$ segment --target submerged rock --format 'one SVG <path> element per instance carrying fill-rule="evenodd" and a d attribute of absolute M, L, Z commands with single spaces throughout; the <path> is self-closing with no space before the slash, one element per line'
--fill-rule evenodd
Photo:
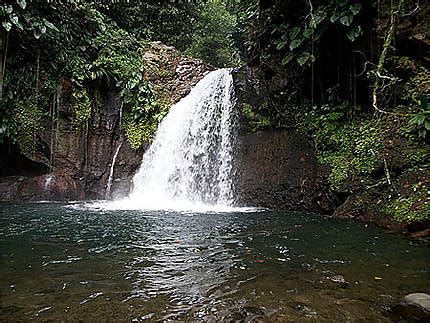
<path fill-rule="evenodd" d="M 304 304 L 299 303 L 295 305 L 294 308 L 303 315 L 307 317 L 313 317 L 317 315 L 317 314 L 316 310 L 309 306 Z"/>
<path fill-rule="evenodd" d="M 402 302 L 391 309 L 390 316 L 393 320 L 398 321 L 405 320 L 413 322 L 430 322 L 430 295 L 425 293 L 412 293 L 405 296 Z"/>
<path fill-rule="evenodd" d="M 329 280 L 329 281 L 339 285 L 342 288 L 346 288 L 348 285 L 348 283 L 343 275 L 330 275 L 332 276 L 327 276 L 326 279 Z"/>

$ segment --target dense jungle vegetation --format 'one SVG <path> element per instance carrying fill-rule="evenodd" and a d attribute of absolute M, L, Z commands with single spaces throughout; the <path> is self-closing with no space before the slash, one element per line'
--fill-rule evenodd
<path fill-rule="evenodd" d="M 242 108 L 249 132 L 270 128 L 295 128 L 312 138 L 320 165 L 327 168 L 329 185 L 337 204 L 348 203 L 350 212 L 362 213 L 376 208 L 388 217 L 404 222 L 428 221 L 430 217 L 429 153 L 430 113 L 429 98 L 430 82 L 429 63 L 429 6 L 423 2 L 402 0 L 388 1 L 356 0 L 260 1 L 255 0 L 169 1 L 50 1 L 6 0 L 0 7 L 1 24 L 0 117 L 0 142 L 16 142 L 24 153 L 30 156 L 35 144 L 35 133 L 49 121 L 58 118 L 54 108 L 61 91 L 66 90 L 74 113 L 73 124 L 77 129 L 87 128 L 92 109 L 96 109 L 106 90 L 115 91 L 121 96 L 124 108 L 125 131 L 134 148 L 139 148 L 144 140 L 149 140 L 168 108 L 145 75 L 148 69 L 141 58 L 149 41 L 159 41 L 176 48 L 185 55 L 201 59 L 217 67 L 246 66 L 258 76 L 259 98 L 243 103 Z"/>

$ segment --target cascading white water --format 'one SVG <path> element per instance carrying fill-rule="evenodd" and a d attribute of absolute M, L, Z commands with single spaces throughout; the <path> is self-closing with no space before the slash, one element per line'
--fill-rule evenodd
<path fill-rule="evenodd" d="M 122 139 L 120 139 L 120 141 L 114 153 L 111 164 L 109 175 L 106 186 L 105 197 L 107 200 L 110 198 L 112 185 L 113 181 L 114 170 L 117 158 L 118 155 L 123 143 Z"/>
<path fill-rule="evenodd" d="M 143 156 L 141 167 L 133 179 L 133 189 L 128 199 L 120 201 L 139 208 L 156 209 L 184 209 L 191 207 L 205 205 L 220 206 L 232 206 L 234 202 L 234 187 L 233 183 L 234 175 L 233 159 L 236 134 L 236 114 L 234 108 L 234 93 L 232 76 L 228 69 L 221 69 L 212 72 L 205 76 L 192 90 L 189 95 L 172 107 L 167 115 L 160 124 L 153 143 Z"/>

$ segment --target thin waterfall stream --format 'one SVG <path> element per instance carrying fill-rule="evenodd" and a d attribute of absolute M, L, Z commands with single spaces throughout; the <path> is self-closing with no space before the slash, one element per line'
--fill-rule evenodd
<path fill-rule="evenodd" d="M 119 142 L 115 151 L 113 155 L 110 168 L 109 175 L 106 186 L 105 195 L 105 200 L 109 200 L 111 196 L 112 182 L 113 184 L 114 175 L 114 171 L 118 155 L 123 144 L 123 139 L 121 131 L 122 125 L 123 101 L 122 100 L 122 102 L 119 111 L 119 123 L 120 137 Z"/>
<path fill-rule="evenodd" d="M 117 158 L 123 143 L 123 141 L 124 140 L 120 139 L 119 143 L 114 153 L 111 164 L 110 168 L 109 175 L 107 182 L 105 194 L 105 199 L 107 199 L 108 200 L 111 196 L 111 191 L 114 175 L 114 170 Z"/>

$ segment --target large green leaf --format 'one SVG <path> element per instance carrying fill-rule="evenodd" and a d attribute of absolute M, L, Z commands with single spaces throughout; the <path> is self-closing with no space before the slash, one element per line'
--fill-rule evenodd
<path fill-rule="evenodd" d="M 26 4 L 27 5 L 25 0 L 18 0 L 16 1 L 21 8 L 24 9 L 26 8 Z"/>
<path fill-rule="evenodd" d="M 299 64 L 299 65 L 303 66 L 309 59 L 311 56 L 312 55 L 308 52 L 302 52 L 296 59 Z"/>
<path fill-rule="evenodd" d="M 302 38 L 297 38 L 293 40 L 290 44 L 290 47 L 289 45 L 290 50 L 293 50 L 298 47 L 302 44 L 303 40 Z"/>
<path fill-rule="evenodd" d="M 350 26 L 353 20 L 353 15 L 348 15 L 348 14 L 346 15 L 341 17 L 340 20 L 341 23 L 346 26 Z"/>
<path fill-rule="evenodd" d="M 425 124 L 423 123 L 427 120 L 426 119 L 425 115 L 421 114 L 418 114 L 415 118 L 417 124 L 420 125 Z"/>
<path fill-rule="evenodd" d="M 15 25 L 19 22 L 19 19 L 17 15 L 15 14 L 11 14 L 9 17 L 10 21 Z"/>
<path fill-rule="evenodd" d="M 357 4 L 352 4 L 350 7 L 350 11 L 354 14 L 352 15 L 356 15 L 360 12 L 362 5 L 360 3 L 355 3 Z"/>
<path fill-rule="evenodd" d="M 282 63 L 284 65 L 288 64 L 292 59 L 294 56 L 295 55 L 291 52 L 289 53 L 283 58 Z"/>
<path fill-rule="evenodd" d="M 315 29 L 306 27 L 303 33 L 303 36 L 308 39 L 313 34 L 314 30 Z"/>
<path fill-rule="evenodd" d="M 362 31 L 361 26 L 358 25 L 348 31 L 346 35 L 348 39 L 352 42 L 356 40 L 362 33 Z"/>
<path fill-rule="evenodd" d="M 54 30 L 54 31 L 59 32 L 58 28 L 53 24 L 44 18 L 43 19 L 44 25 L 48 28 Z"/>
<path fill-rule="evenodd" d="M 326 18 L 327 14 L 328 13 L 324 10 L 317 10 L 314 15 L 314 18 L 315 26 L 319 24 Z"/>
<path fill-rule="evenodd" d="M 300 27 L 293 27 L 290 32 L 290 39 L 293 40 L 297 37 L 300 32 Z"/>
<path fill-rule="evenodd" d="M 340 18 L 341 14 L 340 12 L 335 12 L 335 14 L 334 12 L 330 18 L 330 21 L 333 23 L 337 21 Z"/>
<path fill-rule="evenodd" d="M 281 50 L 282 49 L 286 46 L 287 42 L 288 41 L 282 40 L 278 42 L 276 48 L 277 50 Z"/>
<path fill-rule="evenodd" d="M 5 22 L 2 22 L 3 27 L 9 32 L 11 30 L 12 26 L 13 25 L 9 22 L 3 21 Z"/>

